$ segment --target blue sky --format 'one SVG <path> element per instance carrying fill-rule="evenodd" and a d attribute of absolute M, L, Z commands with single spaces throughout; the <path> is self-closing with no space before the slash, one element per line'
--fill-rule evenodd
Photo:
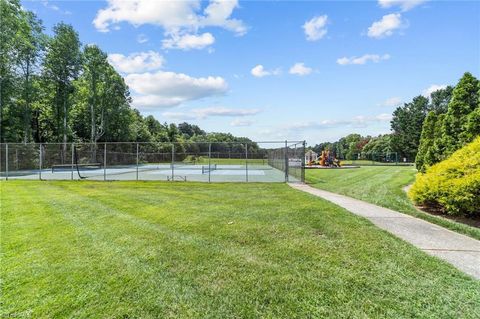
<path fill-rule="evenodd" d="M 50 33 L 53 25 L 60 21 L 72 24 L 78 31 L 83 44 L 95 43 L 108 53 L 111 62 L 125 78 L 134 99 L 133 105 L 144 114 L 152 114 L 162 122 L 188 122 L 197 124 L 206 130 L 228 132 L 258 140 L 306 139 L 309 144 L 334 140 L 353 132 L 373 135 L 389 132 L 390 115 L 397 105 L 429 90 L 449 84 L 455 84 L 464 72 L 469 71 L 478 77 L 480 73 L 480 2 L 400 0 L 358 1 L 242 1 L 194 1 L 110 0 L 103 1 L 27 1 L 22 3 L 24 7 L 37 13 Z"/>

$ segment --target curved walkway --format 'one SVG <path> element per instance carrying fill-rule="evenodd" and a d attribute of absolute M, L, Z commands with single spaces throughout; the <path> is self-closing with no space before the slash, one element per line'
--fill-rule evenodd
<path fill-rule="evenodd" d="M 410 243 L 427 253 L 442 259 L 448 262 L 464 272 L 480 280 L 480 241 L 446 229 L 423 220 L 382 207 L 342 195 L 314 188 L 305 184 L 297 184 L 291 183 L 290 186 L 297 189 L 325 199 L 342 207 L 357 215 L 367 218 L 378 227 L 385 230 Z"/>

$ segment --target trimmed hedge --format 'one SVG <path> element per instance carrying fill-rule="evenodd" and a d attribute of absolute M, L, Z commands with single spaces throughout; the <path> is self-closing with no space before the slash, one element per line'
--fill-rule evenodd
<path fill-rule="evenodd" d="M 440 207 L 445 213 L 453 215 L 465 215 L 467 216 L 480 215 L 480 137 L 477 137 L 473 142 L 458 150 L 445 160 L 428 168 L 425 173 L 421 173 L 417 174 L 416 180 L 409 191 L 408 196 L 417 204 L 433 207 Z"/>

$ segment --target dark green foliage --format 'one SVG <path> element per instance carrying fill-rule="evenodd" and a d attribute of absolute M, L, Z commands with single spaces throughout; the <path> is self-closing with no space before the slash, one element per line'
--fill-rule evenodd
<path fill-rule="evenodd" d="M 452 96 L 453 88 L 452 86 L 447 86 L 446 88 L 438 90 L 430 94 L 430 103 L 428 109 L 431 111 L 433 111 L 438 114 L 442 113 L 446 113 L 448 109 L 448 105 L 450 101 Z"/>
<path fill-rule="evenodd" d="M 469 124 L 469 114 L 475 111 L 479 107 L 479 81 L 468 72 L 463 75 L 463 76 L 453 91 L 451 103 L 450 101 L 445 119 L 444 126 L 443 137 L 446 155 L 452 154 L 455 151 L 474 139 L 475 135 L 475 125 Z M 472 130 L 468 130 L 469 126 Z"/>
<path fill-rule="evenodd" d="M 469 73 L 465 73 L 455 88 L 448 88 L 432 93 L 431 98 L 430 111 L 423 124 L 419 151 L 416 158 L 416 166 L 419 171 L 424 172 L 426 168 L 445 159 L 455 151 L 473 140 L 476 136 L 480 135 L 480 82 Z M 445 110 L 445 105 L 448 100 L 447 107 Z"/>
<path fill-rule="evenodd" d="M 41 46 L 41 24 L 34 14 L 23 10 L 18 0 L 0 0 L 0 141 L 12 140 L 25 141 L 30 141 L 30 130 L 29 123 L 32 117 L 30 106 L 33 96 L 32 92 L 34 71 Z"/>
<path fill-rule="evenodd" d="M 323 143 L 315 145 L 312 149 L 316 152 L 319 153 L 324 150 L 329 150 L 334 152 L 337 158 L 351 160 L 356 158 L 362 151 L 365 145 L 367 145 L 371 137 L 369 136 L 364 137 L 359 134 L 353 133 L 355 134 L 350 134 L 333 143 Z"/>
<path fill-rule="evenodd" d="M 59 23 L 54 28 L 54 36 L 49 42 L 47 46 L 47 52 L 43 66 L 45 78 L 53 92 L 50 104 L 52 107 L 52 114 L 55 120 L 54 133 L 57 137 L 57 141 L 65 143 L 68 141 L 68 136 L 72 135 L 68 122 L 70 113 L 71 99 L 74 92 L 73 80 L 76 79 L 80 72 L 82 55 L 80 50 L 81 44 L 77 33 L 72 26 L 63 23 Z"/>
<path fill-rule="evenodd" d="M 380 135 L 376 137 L 371 138 L 368 142 L 362 149 L 362 153 L 365 158 L 372 158 L 378 154 L 385 154 L 392 153 L 393 151 L 391 139 L 391 134 L 386 134 L 384 135 Z"/>
<path fill-rule="evenodd" d="M 391 123 L 392 135 L 392 142 L 393 150 L 398 153 L 400 157 L 405 158 L 410 161 L 415 159 L 419 145 L 423 122 L 427 113 L 429 104 L 428 99 L 423 96 L 416 96 L 411 103 L 405 103 L 403 107 L 399 107 L 394 111 Z"/>
<path fill-rule="evenodd" d="M 415 163 L 418 170 L 423 171 L 425 166 L 430 165 L 434 162 L 433 153 L 433 148 L 435 140 L 435 128 L 437 123 L 438 115 L 434 111 L 430 111 L 425 119 L 422 130 L 420 143 Z"/>

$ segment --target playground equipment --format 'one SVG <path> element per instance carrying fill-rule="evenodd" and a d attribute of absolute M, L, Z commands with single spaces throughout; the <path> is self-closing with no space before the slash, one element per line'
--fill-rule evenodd
<path fill-rule="evenodd" d="M 310 161 L 307 161 L 307 165 L 311 167 L 315 166 L 328 167 L 341 167 L 341 164 L 339 160 L 335 157 L 334 153 L 329 150 L 323 150 L 318 158 L 315 155 L 315 159 L 311 159 Z"/>
<path fill-rule="evenodd" d="M 322 151 L 319 162 L 320 166 L 327 167 L 341 167 L 340 161 L 337 159 L 336 158 L 333 152 L 330 152 L 330 150 L 326 150 Z"/>

